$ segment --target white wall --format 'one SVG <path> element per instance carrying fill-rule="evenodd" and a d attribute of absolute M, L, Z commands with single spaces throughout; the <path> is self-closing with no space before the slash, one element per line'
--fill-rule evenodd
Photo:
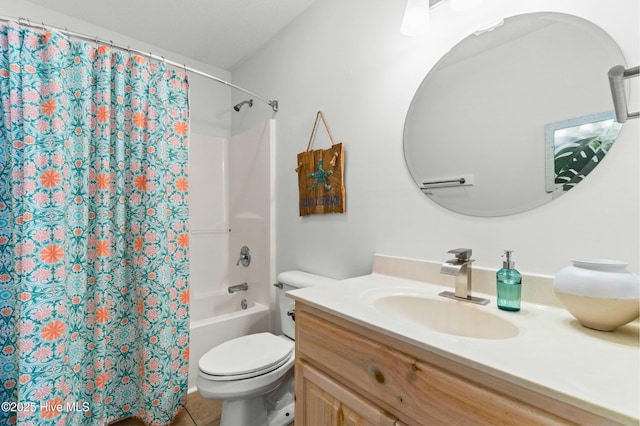
<path fill-rule="evenodd" d="M 414 93 L 425 75 L 444 53 L 477 28 L 505 17 L 526 12 L 556 11 L 580 16 L 602 27 L 619 43 L 630 67 L 640 64 L 639 3 L 635 0 L 602 1 L 598 0 L 484 0 L 483 12 L 453 13 L 446 4 L 433 10 L 430 32 L 424 37 L 407 38 L 398 33 L 405 5 L 404 0 L 320 0 L 252 57 L 233 71 L 233 82 L 280 101 L 276 154 L 277 246 L 277 271 L 297 268 L 338 278 L 370 273 L 373 252 L 439 261 L 447 259 L 446 250 L 458 247 L 472 247 L 479 266 L 500 268 L 502 249 L 515 249 L 516 266 L 528 273 L 554 274 L 574 257 L 601 257 L 627 260 L 635 273 L 639 271 L 639 119 L 627 122 L 607 159 L 581 184 L 557 200 L 529 212 L 498 218 L 478 218 L 449 212 L 423 196 L 407 172 L 403 158 L 402 135 L 405 116 Z M 298 217 L 297 177 L 294 171 L 297 153 L 305 149 L 317 109 L 324 112 L 335 138 L 346 143 L 346 166 L 347 214 Z M 234 133 L 265 119 L 269 107 L 255 106 L 233 121 Z M 328 147 L 328 140 L 321 130 L 314 147 Z M 631 83 L 635 94 L 639 91 L 637 79 Z M 639 109 L 636 97 L 630 110 Z M 233 93 L 234 102 L 243 98 Z"/>

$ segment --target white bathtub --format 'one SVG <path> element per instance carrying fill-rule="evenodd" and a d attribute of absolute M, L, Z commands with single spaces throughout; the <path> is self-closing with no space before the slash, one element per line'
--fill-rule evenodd
<path fill-rule="evenodd" d="M 248 298 L 247 292 L 242 291 L 234 294 L 213 294 L 190 301 L 190 354 L 189 377 L 189 393 L 196 390 L 196 380 L 198 372 L 198 360 L 211 348 L 228 340 L 248 334 L 269 331 L 270 317 L 269 308 Z M 242 309 L 241 305 L 242 299 L 246 300 L 247 309 Z"/>

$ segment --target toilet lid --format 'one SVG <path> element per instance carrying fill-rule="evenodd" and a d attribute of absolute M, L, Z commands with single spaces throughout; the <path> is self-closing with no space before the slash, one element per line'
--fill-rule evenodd
<path fill-rule="evenodd" d="M 294 349 L 293 342 L 269 333 L 257 333 L 233 339 L 219 345 L 210 350 L 199 359 L 199 369 L 204 373 L 211 376 L 223 376 L 227 379 L 233 379 L 253 377 L 267 370 L 273 370 L 281 365 L 292 356 Z"/>

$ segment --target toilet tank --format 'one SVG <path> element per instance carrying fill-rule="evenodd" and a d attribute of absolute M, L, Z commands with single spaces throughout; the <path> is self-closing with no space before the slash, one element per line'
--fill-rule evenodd
<path fill-rule="evenodd" d="M 276 291 L 277 314 L 278 314 L 283 334 L 293 339 L 295 338 L 295 323 L 293 314 L 294 308 L 294 300 L 286 296 L 287 291 L 313 286 L 331 284 L 338 281 L 330 278 L 301 271 L 293 270 L 280 273 L 277 278 L 278 284 Z"/>

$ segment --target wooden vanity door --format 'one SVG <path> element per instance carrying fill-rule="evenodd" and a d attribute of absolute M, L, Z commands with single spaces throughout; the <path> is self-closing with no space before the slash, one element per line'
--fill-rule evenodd
<path fill-rule="evenodd" d="M 362 426 L 369 425 L 392 426 L 396 424 L 396 418 L 346 388 L 340 384 L 303 361 L 298 364 L 296 371 L 296 401 L 295 424 L 299 426 L 316 425 Z"/>

